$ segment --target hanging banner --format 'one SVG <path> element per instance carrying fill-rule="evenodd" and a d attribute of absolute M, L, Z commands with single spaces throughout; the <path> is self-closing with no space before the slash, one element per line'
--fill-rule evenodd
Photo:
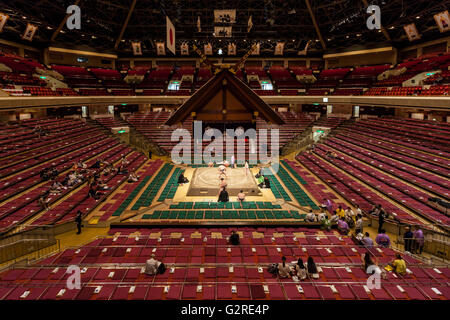
<path fill-rule="evenodd" d="M 197 26 L 198 32 L 201 32 L 201 20 L 199 15 L 197 21 Z"/>
<path fill-rule="evenodd" d="M 175 28 L 168 16 L 166 16 L 166 41 L 168 50 L 174 54 L 175 55 L 176 54 L 175 41 Z"/>
<path fill-rule="evenodd" d="M 136 55 L 142 55 L 141 43 L 140 41 L 134 42 L 134 41 L 130 44 L 132 44 L 133 54 Z"/>
<path fill-rule="evenodd" d="M 275 47 L 275 50 L 274 55 L 283 55 L 284 47 L 285 43 L 283 42 L 278 42 Z"/>
<path fill-rule="evenodd" d="M 219 27 L 215 26 L 214 29 L 214 36 L 217 37 L 231 37 L 232 35 L 232 27 Z"/>
<path fill-rule="evenodd" d="M 167 54 L 165 52 L 165 43 L 163 42 L 158 42 L 156 43 L 157 47 L 157 55 L 163 55 Z"/>
<path fill-rule="evenodd" d="M 413 41 L 421 38 L 420 34 L 418 32 L 416 27 L 414 23 L 404 26 L 404 29 L 408 37 L 409 41 Z"/>
<path fill-rule="evenodd" d="M 228 55 L 236 55 L 236 45 L 235 43 L 232 43 L 228 44 Z"/>
<path fill-rule="evenodd" d="M 29 23 L 28 22 L 24 35 L 23 33 L 22 39 L 30 41 L 32 41 L 33 38 L 36 32 L 38 27 Z"/>
<path fill-rule="evenodd" d="M 9 15 L 5 14 L 0 12 L 0 32 L 2 32 L 5 25 L 9 17 Z"/>
<path fill-rule="evenodd" d="M 450 30 L 450 17 L 448 11 L 445 11 L 434 15 L 434 18 L 438 26 L 441 33 L 444 32 L 445 32 Z"/>
<path fill-rule="evenodd" d="M 187 43 L 182 43 L 180 47 L 181 55 L 185 55 L 183 56 L 189 55 L 189 47 Z"/>
<path fill-rule="evenodd" d="M 204 54 L 207 55 L 212 55 L 212 49 L 213 51 L 211 43 L 207 43 L 209 44 L 205 44 L 204 47 Z"/>
<path fill-rule="evenodd" d="M 255 47 L 255 48 L 251 54 L 252 55 L 260 55 L 260 43 L 257 43 Z"/>
<path fill-rule="evenodd" d="M 214 22 L 217 23 L 236 23 L 236 10 L 214 10 L 214 18 L 215 16 Z"/>
<path fill-rule="evenodd" d="M 248 21 L 247 32 L 251 32 L 250 31 L 252 28 L 253 27 L 252 16 L 250 16 Z"/>

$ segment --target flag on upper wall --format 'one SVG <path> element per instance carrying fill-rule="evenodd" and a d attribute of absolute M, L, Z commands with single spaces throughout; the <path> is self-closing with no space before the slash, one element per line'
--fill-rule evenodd
<path fill-rule="evenodd" d="M 205 55 L 212 55 L 212 47 L 211 43 L 208 43 L 204 45 L 204 51 Z"/>
<path fill-rule="evenodd" d="M 421 38 L 420 34 L 419 34 L 415 25 L 415 23 L 414 23 L 404 26 L 404 29 L 408 37 L 409 41 L 413 41 Z"/>
<path fill-rule="evenodd" d="M 134 40 L 131 44 L 132 44 L 133 54 L 136 55 L 142 55 L 141 42 L 139 41 L 135 42 Z"/>
<path fill-rule="evenodd" d="M 441 33 L 444 32 L 445 32 L 450 30 L 450 17 L 448 11 L 445 11 L 434 15 L 434 18 L 438 26 Z"/>
<path fill-rule="evenodd" d="M 250 54 L 252 55 L 259 55 L 260 53 L 260 44 L 259 41 L 256 45 L 256 46 L 255 50 Z"/>
<path fill-rule="evenodd" d="M 0 13 L 0 32 L 2 32 L 5 25 L 9 17 L 9 15 L 2 13 Z"/>
<path fill-rule="evenodd" d="M 229 43 L 228 46 L 228 55 L 236 55 L 236 44 L 234 43 Z"/>
<path fill-rule="evenodd" d="M 274 55 L 283 55 L 284 47 L 285 43 L 283 42 L 278 42 L 275 47 L 275 50 Z"/>
<path fill-rule="evenodd" d="M 156 43 L 157 49 L 157 55 L 163 55 L 167 54 L 165 52 L 165 43 L 163 42 L 158 42 Z"/>
<path fill-rule="evenodd" d="M 197 21 L 197 26 L 198 32 L 201 32 L 201 20 L 199 15 Z"/>
<path fill-rule="evenodd" d="M 180 47 L 181 55 L 189 55 L 189 47 L 187 43 L 182 43 Z"/>
<path fill-rule="evenodd" d="M 166 16 L 166 28 L 167 38 L 166 43 L 167 41 L 167 46 L 168 50 L 172 52 L 174 54 L 176 54 L 175 41 L 175 28 L 168 16 Z"/>
<path fill-rule="evenodd" d="M 253 27 L 252 16 L 250 16 L 248 21 L 247 32 L 251 32 L 250 31 L 252 28 Z"/>
<path fill-rule="evenodd" d="M 36 32 L 38 27 L 29 23 L 28 22 L 24 35 L 23 33 L 22 39 L 30 41 L 32 41 L 33 38 Z"/>

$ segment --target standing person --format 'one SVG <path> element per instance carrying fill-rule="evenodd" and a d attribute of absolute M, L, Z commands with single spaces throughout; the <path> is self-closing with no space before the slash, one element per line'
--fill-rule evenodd
<path fill-rule="evenodd" d="M 363 219 L 361 214 L 357 214 L 357 218 L 355 226 L 355 233 L 358 234 L 363 233 Z"/>
<path fill-rule="evenodd" d="M 356 210 L 355 208 L 356 214 L 356 215 L 360 214 L 362 217 L 363 214 L 361 209 L 359 205 L 357 203 L 356 206 Z"/>
<path fill-rule="evenodd" d="M 77 215 L 75 221 L 77 225 L 77 235 L 80 234 L 81 234 L 82 220 L 82 212 L 79 210 L 78 209 Z"/>
<path fill-rule="evenodd" d="M 244 164 L 246 177 L 248 176 L 249 172 L 249 165 L 247 161 L 245 161 L 245 166 Z"/>
<path fill-rule="evenodd" d="M 384 222 L 384 221 L 387 216 L 385 210 L 380 206 L 382 205 L 378 205 L 378 224 L 379 222 L 378 230 L 379 234 L 382 229 Z"/>
<path fill-rule="evenodd" d="M 405 232 L 403 236 L 404 242 L 404 250 L 410 252 L 412 252 L 414 247 L 413 245 L 414 239 L 414 235 L 410 227 L 406 227 L 405 230 Z"/>
<path fill-rule="evenodd" d="M 231 168 L 236 168 L 235 158 L 234 153 L 231 157 L 230 161 L 231 163 Z"/>
<path fill-rule="evenodd" d="M 390 239 L 388 235 L 386 234 L 384 229 L 382 229 L 380 233 L 377 236 L 375 240 L 376 243 L 381 247 L 388 248 L 390 245 Z"/>
<path fill-rule="evenodd" d="M 414 253 L 418 253 L 421 254 L 423 250 L 424 244 L 424 236 L 423 232 L 420 228 L 419 226 L 416 226 L 413 234 L 414 242 Z"/>

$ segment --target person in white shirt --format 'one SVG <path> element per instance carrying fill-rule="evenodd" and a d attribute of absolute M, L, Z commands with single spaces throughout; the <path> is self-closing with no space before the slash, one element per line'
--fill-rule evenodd
<path fill-rule="evenodd" d="M 231 157 L 231 161 L 230 159 L 231 163 L 231 168 L 236 168 L 235 156 L 233 154 Z"/>
<path fill-rule="evenodd" d="M 355 226 L 355 232 L 357 235 L 363 232 L 363 221 L 362 216 L 363 215 L 359 214 L 358 213 L 357 218 Z"/>
<path fill-rule="evenodd" d="M 300 258 L 299 257 L 297 264 L 295 265 L 295 269 L 297 277 L 301 280 L 302 280 L 306 279 L 307 275 L 307 271 L 305 265 L 304 267 L 303 260 Z"/>
<path fill-rule="evenodd" d="M 154 254 L 152 254 L 150 259 L 146 261 L 145 272 L 145 274 L 150 275 L 155 275 L 161 262 L 157 261 Z"/>
<path fill-rule="evenodd" d="M 247 177 L 248 175 L 249 169 L 249 165 L 247 161 L 245 163 L 245 173 Z"/>
<path fill-rule="evenodd" d="M 309 222 L 316 222 L 316 216 L 312 211 L 311 209 L 310 212 L 307 214 L 306 219 Z"/>
<path fill-rule="evenodd" d="M 326 219 L 327 219 L 327 214 L 323 211 L 321 212 L 320 212 L 317 218 L 317 221 L 322 222 Z"/>
<path fill-rule="evenodd" d="M 290 269 L 287 263 L 286 262 L 286 257 L 283 256 L 282 259 L 282 263 L 279 263 L 278 266 L 278 272 L 280 277 L 283 278 L 288 278 L 291 276 L 290 273 Z"/>
<path fill-rule="evenodd" d="M 356 204 L 356 210 L 355 208 L 356 214 L 356 215 L 360 214 L 363 215 L 362 211 L 359 206 L 360 205 Z"/>
<path fill-rule="evenodd" d="M 345 214 L 346 218 L 350 218 L 354 220 L 355 220 L 356 215 L 355 214 L 353 210 L 349 207 L 347 207 L 346 211 L 345 209 Z"/>

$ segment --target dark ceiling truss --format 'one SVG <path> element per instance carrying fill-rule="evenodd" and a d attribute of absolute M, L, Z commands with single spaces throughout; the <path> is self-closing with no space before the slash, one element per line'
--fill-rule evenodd
<path fill-rule="evenodd" d="M 243 55 L 253 42 L 261 42 L 261 55 L 273 55 L 276 40 L 285 41 L 285 56 L 296 56 L 298 51 L 303 49 L 308 40 L 314 40 L 309 48 L 308 54 L 320 54 L 323 50 L 307 6 L 303 0 L 138 0 L 116 50 L 114 48 L 125 22 L 133 0 L 81 0 L 80 4 L 82 15 L 82 29 L 70 31 L 64 28 L 52 42 L 51 37 L 66 15 L 66 8 L 76 0 L 37 0 L 30 6 L 30 0 L 0 0 L 0 9 L 11 16 L 1 36 L 5 39 L 19 42 L 28 21 L 40 26 L 32 44 L 39 47 L 47 47 L 51 45 L 62 45 L 68 47 L 89 47 L 126 56 L 131 54 L 131 41 L 138 40 L 142 41 L 144 55 L 153 57 L 156 53 L 155 42 L 165 40 L 165 16 L 168 15 L 176 27 L 177 47 L 183 42 L 202 44 L 210 41 L 214 49 L 223 48 L 231 41 L 237 44 L 237 55 Z M 351 46 L 375 46 L 384 43 L 399 47 L 409 45 L 402 25 L 415 22 L 424 39 L 431 40 L 442 36 L 438 30 L 433 18 L 434 14 L 446 10 L 450 7 L 450 0 L 367 0 L 368 4 L 375 4 L 381 7 L 381 22 L 391 41 L 381 32 L 366 29 L 367 16 L 364 0 L 309 0 L 310 5 L 319 29 L 328 50 L 332 51 Z M 233 38 L 217 38 L 213 36 L 214 26 L 228 26 L 214 23 L 214 9 L 236 9 L 237 21 L 232 25 Z M 247 20 L 252 15 L 253 29 L 247 34 Z M 200 16 L 202 32 L 197 32 L 197 18 Z"/>

